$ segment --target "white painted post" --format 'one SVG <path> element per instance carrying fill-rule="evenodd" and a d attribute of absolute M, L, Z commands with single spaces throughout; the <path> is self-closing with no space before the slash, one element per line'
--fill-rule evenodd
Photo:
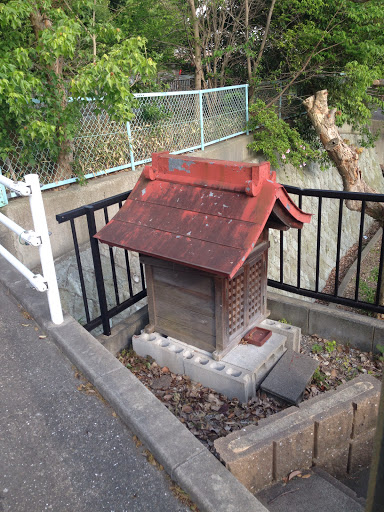
<path fill-rule="evenodd" d="M 25 175 L 25 183 L 31 187 L 30 206 L 35 232 L 41 236 L 42 243 L 39 247 L 40 259 L 44 278 L 47 282 L 48 286 L 47 295 L 52 322 L 60 325 L 63 321 L 63 316 L 55 269 L 54 264 L 48 229 L 38 175 L 34 174 Z"/>
<path fill-rule="evenodd" d="M 245 84 L 245 104 L 246 122 L 246 135 L 249 135 L 249 102 L 248 98 L 249 90 L 249 85 L 247 84 Z"/>
<path fill-rule="evenodd" d="M 203 99 L 202 92 L 200 89 L 199 94 L 199 104 L 200 118 L 200 122 L 201 142 L 201 149 L 203 152 L 205 148 L 204 141 L 204 120 L 203 103 Z"/>

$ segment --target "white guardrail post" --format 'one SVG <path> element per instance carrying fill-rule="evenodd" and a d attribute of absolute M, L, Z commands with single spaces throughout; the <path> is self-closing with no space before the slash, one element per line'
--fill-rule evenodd
<path fill-rule="evenodd" d="M 38 175 L 34 174 L 25 176 L 25 182 L 17 181 L 13 181 L 3 176 L 0 176 L 0 184 L 15 192 L 16 194 L 29 197 L 31 212 L 34 225 L 34 231 L 30 230 L 28 231 L 19 226 L 13 221 L 4 215 L 0 213 L 0 223 L 6 226 L 19 236 L 19 241 L 23 240 L 26 245 L 39 247 L 40 258 L 43 275 L 33 273 L 21 262 L 0 244 L 0 254 L 20 272 L 32 285 L 37 290 L 43 292 L 47 292 L 48 303 L 52 322 L 60 325 L 63 321 L 63 317 L 53 258 L 48 229 Z"/>
<path fill-rule="evenodd" d="M 51 246 L 49 238 L 49 233 L 45 213 L 41 190 L 40 191 L 39 177 L 35 174 L 30 174 L 25 176 L 25 183 L 31 187 L 31 194 L 29 198 L 33 222 L 35 232 L 39 234 L 42 242 L 39 246 L 40 259 L 44 278 L 48 285 L 47 295 L 52 322 L 59 325 L 63 322 L 63 316 L 55 269 Z"/>

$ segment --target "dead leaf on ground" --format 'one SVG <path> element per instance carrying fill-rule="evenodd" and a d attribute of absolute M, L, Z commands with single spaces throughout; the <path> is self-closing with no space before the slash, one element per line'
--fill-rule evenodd
<path fill-rule="evenodd" d="M 164 389 L 168 389 L 172 383 L 172 379 L 171 375 L 163 375 L 159 377 L 155 377 L 152 382 L 152 388 L 157 390 Z"/>
<path fill-rule="evenodd" d="M 298 477 L 301 476 L 301 471 L 297 470 L 296 470 L 292 472 L 291 472 L 288 477 L 288 481 L 292 480 L 294 477 Z"/>

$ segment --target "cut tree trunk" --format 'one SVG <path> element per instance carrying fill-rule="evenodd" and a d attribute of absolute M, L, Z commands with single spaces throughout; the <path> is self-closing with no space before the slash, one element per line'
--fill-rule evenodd
<path fill-rule="evenodd" d="M 336 167 L 343 181 L 343 187 L 345 191 L 369 193 L 376 193 L 378 192 L 367 184 L 364 179 L 359 164 L 359 153 L 358 149 L 345 143 L 340 135 L 338 128 L 335 123 L 336 109 L 329 110 L 327 98 L 328 94 L 327 90 L 317 91 L 316 96 L 312 96 L 304 100 L 303 104 L 314 128 L 319 136 L 323 146 Z M 371 217 L 378 221 L 382 226 L 384 221 L 384 205 L 381 203 L 367 202 L 365 211 Z M 347 200 L 346 205 L 350 210 L 361 211 L 361 201 Z"/>
<path fill-rule="evenodd" d="M 341 136 L 335 123 L 336 109 L 329 110 L 327 98 L 328 94 L 327 90 L 317 91 L 315 96 L 308 97 L 303 103 L 313 126 L 329 156 L 335 165 L 343 181 L 343 186 L 345 191 L 369 193 L 378 193 L 366 183 L 363 177 L 359 164 L 359 152 L 356 148 L 345 143 Z M 373 202 L 366 202 L 365 213 L 380 223 L 383 228 L 384 222 L 384 207 L 383 203 Z M 361 211 L 361 201 L 347 200 L 346 203 L 347 208 L 354 211 Z M 384 305 L 384 278 L 380 288 L 380 295 L 379 304 Z M 383 315 L 379 314 L 376 316 L 383 319 Z"/>
<path fill-rule="evenodd" d="M 194 42 L 193 41 L 194 51 L 195 79 L 195 89 L 199 91 L 202 87 L 204 76 L 202 65 L 201 48 L 200 36 L 199 25 L 199 21 L 197 17 L 195 5 L 195 0 L 189 0 L 190 9 L 193 26 Z"/>

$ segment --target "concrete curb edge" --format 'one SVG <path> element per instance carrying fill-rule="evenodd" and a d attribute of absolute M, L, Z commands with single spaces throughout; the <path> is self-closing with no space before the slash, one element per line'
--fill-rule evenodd
<path fill-rule="evenodd" d="M 202 512 L 236 512 L 243 509 L 249 512 L 267 512 L 266 508 L 202 445 L 134 375 L 123 367 L 120 362 L 75 320 L 70 315 L 65 315 L 64 323 L 60 325 L 53 324 L 50 319 L 46 296 L 30 288 L 26 280 L 5 261 L 0 261 L 0 282 L 53 340 L 66 357 L 78 368 L 115 410 L 121 419 L 145 444 L 159 463 L 163 465 L 168 474 L 186 491 Z"/>

